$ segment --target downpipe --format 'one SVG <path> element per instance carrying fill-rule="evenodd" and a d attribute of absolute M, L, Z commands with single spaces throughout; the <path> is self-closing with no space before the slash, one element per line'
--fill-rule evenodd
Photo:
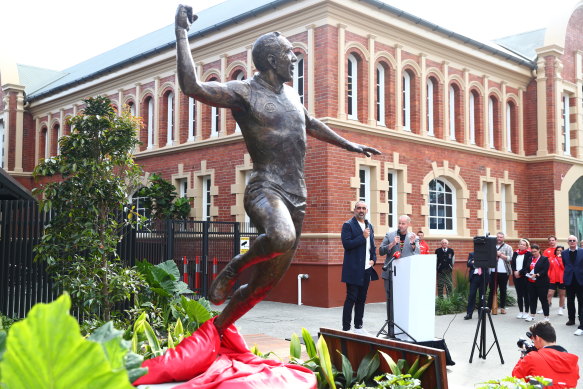
<path fill-rule="evenodd" d="M 298 288 L 298 306 L 304 305 L 302 303 L 302 285 L 301 280 L 304 279 L 308 279 L 310 275 L 306 274 L 298 274 L 297 278 Z"/>

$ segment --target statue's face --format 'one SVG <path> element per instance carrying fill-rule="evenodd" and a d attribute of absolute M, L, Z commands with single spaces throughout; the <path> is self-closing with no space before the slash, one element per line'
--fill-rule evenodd
<path fill-rule="evenodd" d="M 291 44 L 287 39 L 282 36 L 279 36 L 278 39 L 280 43 L 280 52 L 275 54 L 275 71 L 279 79 L 283 82 L 293 81 L 294 66 L 297 61 L 297 57 L 292 50 L 293 48 Z"/>

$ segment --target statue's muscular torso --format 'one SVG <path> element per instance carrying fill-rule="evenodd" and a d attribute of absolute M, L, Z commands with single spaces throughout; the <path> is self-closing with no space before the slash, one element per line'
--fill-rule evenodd
<path fill-rule="evenodd" d="M 304 163 L 306 147 L 306 123 L 305 110 L 295 90 L 284 83 L 282 90 L 277 94 L 267 83 L 256 77 L 239 83 L 236 88 L 237 93 L 243 98 L 246 106 L 242 109 L 233 109 L 233 114 L 243 133 L 247 148 L 252 159 L 254 168 L 248 184 L 263 181 L 267 181 L 280 186 L 284 191 L 306 198 L 306 189 L 304 177 Z"/>

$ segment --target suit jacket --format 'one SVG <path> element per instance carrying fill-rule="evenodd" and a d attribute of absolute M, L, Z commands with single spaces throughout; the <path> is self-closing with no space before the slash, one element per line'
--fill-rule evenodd
<path fill-rule="evenodd" d="M 413 256 L 411 255 L 419 254 L 420 247 L 418 243 L 413 247 L 410 243 L 411 237 L 415 234 L 412 232 L 407 232 L 402 250 L 399 245 L 395 245 L 392 249 L 388 249 L 388 247 L 394 240 L 398 233 L 398 230 L 395 230 L 387 232 L 379 248 L 379 255 L 387 255 L 384 262 L 384 266 L 388 263 L 393 256 L 395 252 L 401 250 L 401 258 L 402 257 Z M 389 269 L 382 272 L 382 279 L 389 279 Z"/>
<path fill-rule="evenodd" d="M 511 261 L 511 269 L 514 273 L 514 271 L 518 271 L 523 278 L 529 271 L 530 273 L 530 264 L 532 260 L 532 254 L 530 251 L 526 251 L 524 255 L 523 261 L 522 268 L 517 268 L 517 263 L 516 263 L 518 255 L 518 252 L 514 251 Z"/>
<path fill-rule="evenodd" d="M 482 275 L 479 275 L 475 273 L 476 268 L 477 269 L 474 265 L 475 258 L 474 257 L 474 252 L 470 252 L 468 255 L 467 267 L 469 268 L 469 278 L 471 283 L 474 279 L 478 278 L 482 279 L 488 276 L 489 272 L 489 268 L 482 268 Z M 487 283 L 487 281 L 489 277 L 485 279 Z"/>
<path fill-rule="evenodd" d="M 548 271 L 550 266 L 550 262 L 547 257 L 541 255 L 538 260 L 534 268 L 534 274 L 539 274 L 539 277 L 537 277 L 535 283 L 540 285 L 541 284 L 549 284 L 549 280 Z M 525 265 L 530 273 L 530 265 L 533 259 L 531 255 L 531 261 L 525 261 L 526 265 Z"/>
<path fill-rule="evenodd" d="M 341 281 L 346 283 L 358 285 L 363 285 L 365 277 L 366 241 L 363 234 L 363 231 L 356 218 L 354 217 L 344 223 L 342 227 L 341 238 L 344 249 L 344 254 Z M 369 237 L 370 243 L 370 259 L 376 263 L 376 251 L 374 239 L 374 230 L 371 224 L 367 222 L 371 232 Z M 378 275 L 375 270 L 371 267 L 371 280 L 378 280 Z"/>
<path fill-rule="evenodd" d="M 564 267 L 563 280 L 565 285 L 571 285 L 573 279 L 575 279 L 579 285 L 583 285 L 583 249 L 579 248 L 576 251 L 576 257 L 574 263 L 571 262 L 569 254 L 570 250 L 568 249 L 564 250 L 561 255 L 563 260 Z"/>
<path fill-rule="evenodd" d="M 440 272 L 447 271 L 452 271 L 453 267 L 454 250 L 448 247 L 446 252 L 441 247 L 437 249 L 436 248 L 435 253 L 437 257 L 436 270 Z"/>

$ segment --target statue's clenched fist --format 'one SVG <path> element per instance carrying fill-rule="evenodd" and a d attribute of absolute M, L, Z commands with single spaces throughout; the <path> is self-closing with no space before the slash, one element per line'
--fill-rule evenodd
<path fill-rule="evenodd" d="M 175 19 L 175 27 L 184 29 L 188 30 L 193 22 L 197 20 L 198 16 L 193 14 L 192 7 L 185 5 L 180 4 L 177 9 Z"/>

